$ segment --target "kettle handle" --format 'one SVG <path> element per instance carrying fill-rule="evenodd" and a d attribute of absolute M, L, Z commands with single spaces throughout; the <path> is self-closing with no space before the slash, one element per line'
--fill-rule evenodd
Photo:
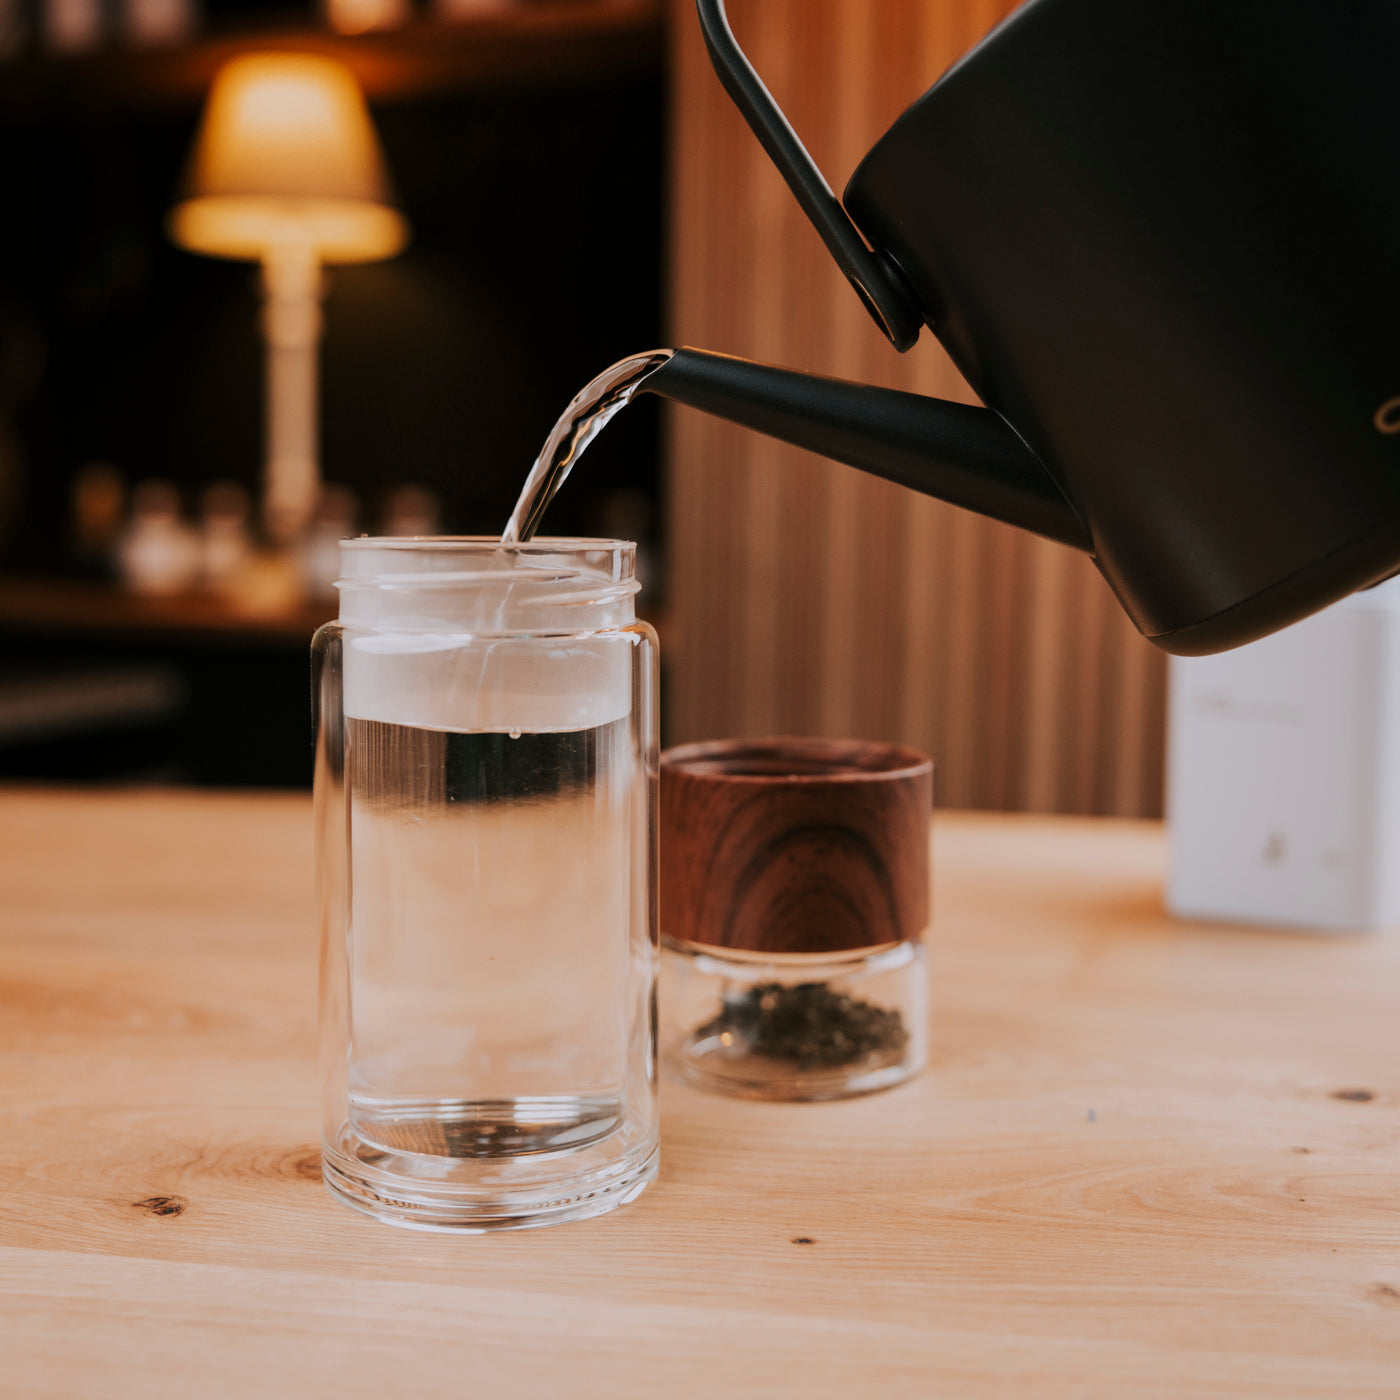
<path fill-rule="evenodd" d="M 868 246 L 735 39 L 727 19 L 723 0 L 696 0 L 701 32 L 720 81 L 787 183 L 810 222 L 876 322 L 898 351 L 904 352 L 916 344 L 924 319 L 903 285 L 897 269 Z"/>

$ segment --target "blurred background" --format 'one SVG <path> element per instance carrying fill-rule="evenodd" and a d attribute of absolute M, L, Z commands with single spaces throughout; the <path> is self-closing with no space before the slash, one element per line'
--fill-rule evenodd
<path fill-rule="evenodd" d="M 902 359 L 882 341 L 718 85 L 685 0 L 0 0 L 0 620 L 0 778 L 308 786 L 307 643 L 334 608 L 325 563 L 342 533 L 498 533 L 542 438 L 569 397 L 612 360 L 657 345 L 682 343 L 958 398 L 971 396 L 930 337 Z M 898 739 L 933 752 L 941 805 L 1151 815 L 1161 812 L 1163 659 L 1133 633 L 1086 558 L 682 409 L 663 418 L 645 396 L 611 425 L 549 512 L 548 532 L 628 535 L 645 546 L 644 613 L 660 625 L 665 659 L 663 741 L 782 732 Z M 290 546 L 272 550 L 262 514 L 266 386 L 258 256 L 210 256 L 173 241 L 167 220 L 200 179 L 189 163 L 212 82 L 230 59 L 267 50 L 322 55 L 348 67 L 367 97 L 388 180 L 381 194 L 411 230 L 402 253 L 321 269 L 319 494 Z M 836 189 L 901 109 L 1012 6 L 989 0 L 730 0 L 734 30 Z"/>

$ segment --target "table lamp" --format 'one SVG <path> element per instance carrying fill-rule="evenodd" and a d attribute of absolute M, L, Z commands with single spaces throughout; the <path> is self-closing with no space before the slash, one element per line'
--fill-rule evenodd
<path fill-rule="evenodd" d="M 352 73 L 332 59 L 297 53 L 256 53 L 231 60 L 215 77 L 194 147 L 181 202 L 171 212 L 168 231 L 175 242 L 195 253 L 262 262 L 266 346 L 266 449 L 264 521 L 272 541 L 285 545 L 296 539 L 312 515 L 319 491 L 316 351 L 321 332 L 321 264 L 365 262 L 392 257 L 406 244 L 409 225 L 395 206 L 382 153 L 362 94 Z"/>

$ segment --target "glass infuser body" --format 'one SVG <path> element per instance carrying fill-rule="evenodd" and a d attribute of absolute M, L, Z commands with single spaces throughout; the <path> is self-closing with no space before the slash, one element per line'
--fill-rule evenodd
<path fill-rule="evenodd" d="M 595 1214 L 634 1197 L 656 1173 L 657 1125 L 653 1007 L 656 971 L 655 861 L 656 635 L 634 616 L 633 545 L 605 541 L 361 540 L 343 542 L 340 617 L 316 636 L 318 858 L 322 931 L 323 1165 L 330 1190 L 351 1204 L 392 1222 L 465 1231 L 537 1224 Z"/>

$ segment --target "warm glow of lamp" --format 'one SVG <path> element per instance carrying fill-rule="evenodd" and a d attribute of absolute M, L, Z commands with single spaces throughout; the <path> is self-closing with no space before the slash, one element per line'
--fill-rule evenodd
<path fill-rule="evenodd" d="M 313 247 L 323 262 L 360 262 L 390 257 L 405 245 L 408 226 L 394 204 L 378 142 L 362 95 L 352 74 L 339 63 L 315 55 L 268 53 L 235 58 L 219 72 L 207 102 L 188 177 L 186 197 L 171 214 L 171 232 L 176 242 L 196 252 L 234 258 L 259 259 L 269 247 L 293 242 Z"/>
<path fill-rule="evenodd" d="M 323 7 L 326 17 L 332 28 L 342 34 L 355 35 L 380 30 L 397 28 L 407 23 L 411 16 L 410 0 L 325 0 Z"/>
<path fill-rule="evenodd" d="M 351 72 L 333 60 L 306 54 L 264 53 L 235 58 L 216 75 L 197 138 L 182 200 L 171 213 L 168 227 L 175 243 L 202 254 L 263 262 L 265 297 L 264 327 L 268 343 L 267 525 L 276 540 L 294 539 L 311 515 L 319 488 L 316 421 L 316 350 L 321 330 L 319 264 L 373 261 L 395 255 L 406 244 L 409 225 L 395 206 L 378 141 L 363 96 Z"/>

